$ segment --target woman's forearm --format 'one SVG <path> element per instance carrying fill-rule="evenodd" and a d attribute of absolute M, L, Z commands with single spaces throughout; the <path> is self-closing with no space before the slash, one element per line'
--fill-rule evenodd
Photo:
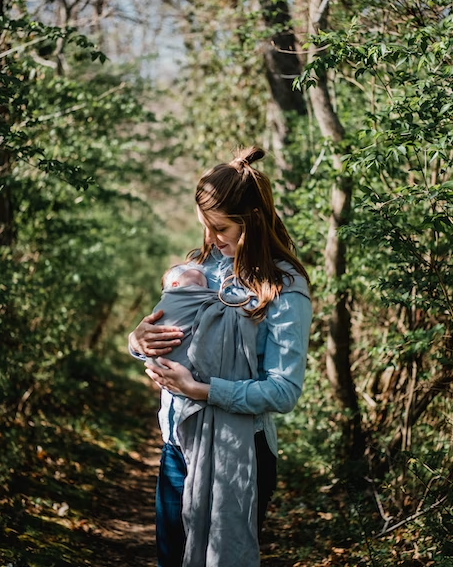
<path fill-rule="evenodd" d="M 210 389 L 210 385 L 198 382 L 195 382 L 185 394 L 188 397 L 193 400 L 200 401 L 206 401 L 208 398 Z"/>

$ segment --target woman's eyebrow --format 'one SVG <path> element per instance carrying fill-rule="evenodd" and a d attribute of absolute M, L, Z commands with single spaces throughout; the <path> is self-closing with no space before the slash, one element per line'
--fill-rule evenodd
<path fill-rule="evenodd" d="M 212 223 L 207 223 L 203 225 L 207 227 L 214 231 L 222 230 L 226 227 L 220 226 L 222 225 L 218 226 Z"/>

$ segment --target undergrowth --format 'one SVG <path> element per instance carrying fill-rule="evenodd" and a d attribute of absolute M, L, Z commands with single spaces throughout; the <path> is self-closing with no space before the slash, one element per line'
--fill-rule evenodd
<path fill-rule="evenodd" d="M 149 433 L 148 424 L 157 407 L 157 400 L 139 375 L 140 369 L 125 356 L 105 357 L 103 362 L 89 354 L 77 353 L 58 370 L 65 373 L 64 388 L 58 387 L 58 378 L 54 382 L 54 387 L 17 413 L 15 419 L 2 428 L 0 440 L 2 451 L 16 451 L 15 466 L 3 471 L 3 479 L 0 503 L 0 566 L 5 567 L 29 567 L 98 566 L 103 552 L 102 543 L 97 536 L 96 519 L 99 497 L 115 480 L 115 476 L 123 469 L 131 451 L 136 450 Z"/>

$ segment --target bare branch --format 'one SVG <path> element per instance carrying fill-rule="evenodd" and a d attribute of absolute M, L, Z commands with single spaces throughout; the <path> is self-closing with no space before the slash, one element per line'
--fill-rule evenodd
<path fill-rule="evenodd" d="M 409 516 L 403 520 L 383 530 L 378 534 L 375 535 L 374 538 L 375 539 L 382 537 L 404 525 L 415 520 L 416 519 L 442 504 L 448 499 L 446 495 L 439 500 L 434 503 L 430 506 L 424 509 Z"/>
<path fill-rule="evenodd" d="M 58 63 L 57 62 L 48 60 L 41 57 L 35 52 L 32 52 L 31 56 L 36 63 L 43 66 L 49 67 L 53 69 L 57 69 L 58 65 Z"/>
<path fill-rule="evenodd" d="M 1 53 L 0 54 L 0 59 L 1 59 L 10 55 L 13 53 L 22 51 L 28 47 L 37 43 L 47 40 L 47 37 L 41 37 L 33 39 L 29 42 L 19 45 L 9 49 L 8 50 Z"/>
<path fill-rule="evenodd" d="M 330 47 L 330 44 L 327 44 L 320 47 L 314 47 L 309 50 L 286 50 L 278 47 L 272 39 L 271 44 L 274 50 L 283 53 L 297 55 L 305 55 L 319 52 L 324 51 Z"/>
<path fill-rule="evenodd" d="M 310 175 L 314 175 L 319 166 L 323 159 L 325 154 L 325 147 L 323 147 L 315 162 L 310 171 Z"/>
<path fill-rule="evenodd" d="M 314 21 L 315 24 L 318 24 L 321 20 L 322 19 L 327 8 L 329 3 L 329 0 L 323 0 L 320 6 L 319 7 L 318 12 L 316 16 L 313 21 Z"/>

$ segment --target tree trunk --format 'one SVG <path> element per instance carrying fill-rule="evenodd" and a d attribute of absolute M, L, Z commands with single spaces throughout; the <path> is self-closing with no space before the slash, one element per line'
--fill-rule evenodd
<path fill-rule="evenodd" d="M 327 339 L 327 374 L 336 396 L 343 409 L 347 410 L 348 415 L 345 419 L 344 426 L 349 456 L 354 459 L 361 458 L 364 450 L 364 437 L 361 424 L 361 418 L 355 385 L 351 372 L 350 357 L 351 341 L 350 317 L 348 308 L 349 293 L 341 284 L 340 279 L 346 272 L 346 243 L 338 237 L 338 228 L 347 223 L 351 208 L 352 179 L 342 173 L 341 154 L 333 154 L 333 166 L 338 174 L 331 193 L 331 213 L 325 253 L 326 272 L 330 281 L 336 281 L 335 292 L 331 299 L 333 307 Z M 309 88 L 310 99 L 317 122 L 324 137 L 329 138 L 334 142 L 339 142 L 344 139 L 344 130 L 332 105 L 328 88 L 327 75 L 323 72 L 318 76 L 316 88 Z M 328 1 L 323 0 L 310 0 L 309 9 L 309 33 L 315 35 L 326 26 Z M 309 62 L 318 56 L 313 45 L 309 50 L 308 58 Z"/>
<path fill-rule="evenodd" d="M 107 303 L 102 305 L 101 310 L 98 317 L 98 321 L 95 328 L 92 333 L 88 342 L 88 348 L 91 350 L 96 348 L 100 342 L 103 337 L 107 323 L 113 310 L 113 308 L 117 299 L 117 294 Z"/>
<path fill-rule="evenodd" d="M 272 99 L 268 112 L 268 121 L 272 128 L 272 149 L 275 156 L 277 165 L 282 172 L 286 184 L 282 189 L 287 191 L 297 188 L 300 184 L 300 177 L 295 173 L 285 157 L 284 150 L 292 130 L 290 113 L 302 116 L 307 113 L 306 103 L 301 93 L 292 89 L 293 78 L 299 77 L 302 71 L 302 64 L 297 53 L 297 41 L 292 27 L 290 10 L 287 1 L 277 0 L 260 0 L 264 24 L 267 29 L 273 34 L 264 46 L 264 58 L 267 78 L 272 95 Z"/>
<path fill-rule="evenodd" d="M 0 151 L 0 247 L 11 247 L 14 241 L 14 234 L 13 211 L 11 190 L 5 179 L 9 168 L 9 161 L 5 151 Z"/>
<path fill-rule="evenodd" d="M 291 17 L 287 1 L 260 0 L 264 21 L 267 28 L 273 30 L 281 28 L 286 31 L 274 33 L 265 46 L 264 56 L 266 65 L 266 74 L 274 100 L 282 111 L 294 111 L 301 115 L 305 115 L 307 111 L 304 100 L 300 93 L 292 89 L 293 79 L 301 75 L 301 63 L 297 54 L 296 39 L 291 26 Z"/>
<path fill-rule="evenodd" d="M 8 179 L 10 171 L 10 157 L 8 151 L 0 148 L 0 247 L 11 246 L 14 240 L 14 222 L 13 207 L 11 189 Z M 6 124 L 9 120 L 9 114 L 6 106 L 0 105 L 0 120 Z M 0 17 L 5 16 L 6 8 L 6 1 L 0 0 Z M 5 52 L 11 47 L 4 40 L 0 42 L 0 51 Z M 0 73 L 3 73 L 4 63 L 5 59 L 0 59 Z"/>

